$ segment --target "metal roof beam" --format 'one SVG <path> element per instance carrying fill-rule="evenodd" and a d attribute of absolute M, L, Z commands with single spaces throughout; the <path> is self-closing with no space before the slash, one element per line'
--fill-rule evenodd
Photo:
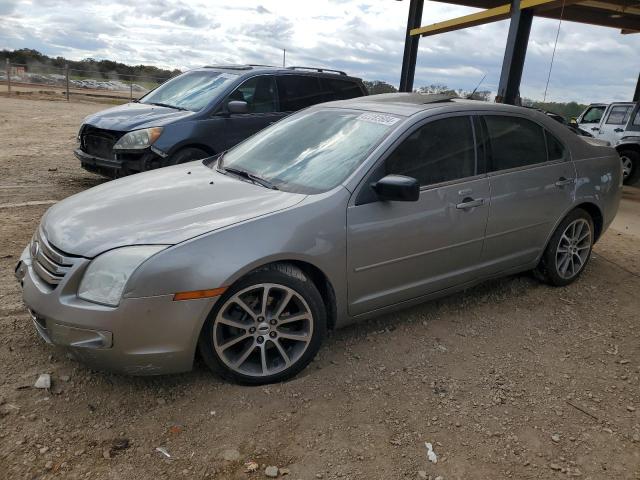
<path fill-rule="evenodd" d="M 511 14 L 511 4 L 505 4 L 493 8 L 445 21 L 426 26 L 415 28 L 410 31 L 410 36 L 428 36 L 462 29 L 466 28 L 490 23 L 510 18 Z M 538 11 L 558 8 L 562 6 L 562 0 L 522 0 L 520 3 L 520 10 L 531 9 Z M 581 0 L 565 0 L 565 6 L 579 2 Z"/>

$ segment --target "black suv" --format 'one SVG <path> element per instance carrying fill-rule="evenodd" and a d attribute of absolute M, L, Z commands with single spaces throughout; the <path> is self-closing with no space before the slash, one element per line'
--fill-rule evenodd
<path fill-rule="evenodd" d="M 282 68 L 252 65 L 214 66 L 191 70 L 169 80 L 137 101 L 102 111 L 85 119 L 78 134 L 78 147 L 74 153 L 86 170 L 112 177 L 116 177 L 211 156 L 224 151 L 253 134 L 293 112 L 318 103 L 368 95 L 361 79 L 348 76 L 342 71 L 301 67 Z"/>

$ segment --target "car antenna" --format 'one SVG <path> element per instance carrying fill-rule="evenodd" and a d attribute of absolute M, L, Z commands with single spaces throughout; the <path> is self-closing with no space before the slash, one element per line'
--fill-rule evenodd
<path fill-rule="evenodd" d="M 480 81 L 476 86 L 472 92 L 466 97 L 467 99 L 471 99 L 485 79 L 487 75 L 485 74 Z"/>

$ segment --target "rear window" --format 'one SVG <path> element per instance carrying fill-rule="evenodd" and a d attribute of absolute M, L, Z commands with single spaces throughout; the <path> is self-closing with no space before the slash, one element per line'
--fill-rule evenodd
<path fill-rule="evenodd" d="M 545 130 L 545 136 L 547 144 L 548 156 L 549 161 L 559 160 L 564 160 L 566 157 L 566 151 L 562 143 L 554 136 L 549 132 Z"/>
<path fill-rule="evenodd" d="M 277 84 L 281 111 L 287 112 L 296 111 L 322 102 L 323 100 L 318 77 L 309 75 L 305 76 L 301 75 L 284 75 L 277 78 Z"/>
<path fill-rule="evenodd" d="M 485 119 L 490 140 L 491 156 L 491 162 L 490 171 L 498 171 L 542 163 L 547 161 L 547 148 L 543 130 L 541 126 L 529 120 L 519 117 L 491 115 L 484 117 Z"/>

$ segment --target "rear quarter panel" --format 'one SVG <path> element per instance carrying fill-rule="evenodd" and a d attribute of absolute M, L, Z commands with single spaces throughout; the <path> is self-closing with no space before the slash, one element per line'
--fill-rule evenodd
<path fill-rule="evenodd" d="M 598 206 L 603 216 L 603 227 L 602 234 L 608 228 L 617 213 L 622 192 L 622 172 L 620 159 L 616 150 L 608 146 L 600 145 L 588 138 L 575 136 L 571 143 L 572 156 L 576 169 L 577 176 L 576 189 L 576 203 L 590 202 Z"/>

